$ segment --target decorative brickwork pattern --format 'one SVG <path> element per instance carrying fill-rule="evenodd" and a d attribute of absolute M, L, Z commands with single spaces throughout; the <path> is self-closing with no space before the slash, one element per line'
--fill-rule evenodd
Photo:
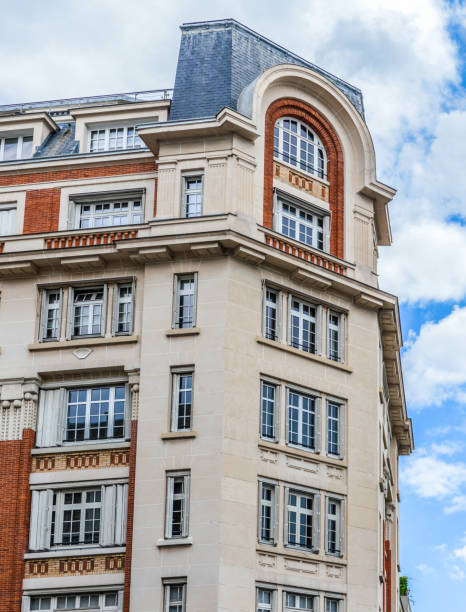
<path fill-rule="evenodd" d="M 134 508 L 135 484 L 136 459 L 137 443 L 137 436 L 138 420 L 131 420 L 131 444 L 129 458 L 130 468 L 129 472 L 128 493 L 128 504 L 127 527 L 126 546 L 125 569 L 124 591 L 123 612 L 130 612 L 130 599 L 131 577 L 132 546 L 133 532 Z"/>
<path fill-rule="evenodd" d="M 30 452 L 34 442 L 35 432 L 29 428 L 22 431 L 22 440 L 0 441 L 0 482 L 2 483 L 0 495 L 0 610 L 11 612 L 20 612 L 21 607 L 22 582 L 24 570 L 24 562 L 23 557 L 27 547 L 29 527 L 30 501 L 29 482 L 30 460 Z"/>
<path fill-rule="evenodd" d="M 328 186 L 315 177 L 311 179 L 302 173 L 291 169 L 289 167 L 274 160 L 273 164 L 274 168 L 274 178 L 278 179 L 286 184 L 290 185 L 299 190 L 310 194 L 328 203 L 329 195 L 329 191 Z"/>
<path fill-rule="evenodd" d="M 31 473 L 53 471 L 60 471 L 69 469 L 74 470 L 82 470 L 96 468 L 106 468 L 118 466 L 125 466 L 129 465 L 130 459 L 130 453 L 129 449 L 124 449 L 120 450 L 104 450 L 92 452 L 92 451 L 76 453 L 63 453 L 51 455 L 34 455 L 32 458 Z"/>
<path fill-rule="evenodd" d="M 325 147 L 328 162 L 327 169 L 327 175 L 329 183 L 329 193 L 328 197 L 331 213 L 330 242 L 330 254 L 340 258 L 344 258 L 344 195 L 343 152 L 337 135 L 333 127 L 319 111 L 301 101 L 289 98 L 282 98 L 272 103 L 267 111 L 265 121 L 264 186 L 264 197 L 263 226 L 273 229 L 273 201 L 274 127 L 276 122 L 280 117 L 289 116 L 305 122 L 315 131 Z"/>
<path fill-rule="evenodd" d="M 302 248 L 300 248 L 284 240 L 279 239 L 276 237 L 269 234 L 265 234 L 265 240 L 266 244 L 304 260 L 318 265 L 336 273 L 342 274 L 346 274 L 346 267 L 333 261 L 318 253 Z"/>
<path fill-rule="evenodd" d="M 123 240 L 135 238 L 137 237 L 137 230 L 130 230 L 128 231 L 117 231 L 89 233 L 75 233 L 65 236 L 61 236 L 45 240 L 45 249 L 51 249 L 66 248 L 92 246 L 112 244 L 115 240 Z"/>
<path fill-rule="evenodd" d="M 27 234 L 54 231 L 58 231 L 58 226 L 60 203 L 60 196 L 61 190 L 58 188 L 48 188 L 29 191 L 26 192 L 26 197 L 24 219 L 23 233 Z"/>
<path fill-rule="evenodd" d="M 125 554 L 114 554 L 112 555 L 97 555 L 82 557 L 58 558 L 53 558 L 45 560 L 35 559 L 26 561 L 24 573 L 25 578 L 47 577 L 58 577 L 110 573 L 123 571 L 125 566 Z"/>

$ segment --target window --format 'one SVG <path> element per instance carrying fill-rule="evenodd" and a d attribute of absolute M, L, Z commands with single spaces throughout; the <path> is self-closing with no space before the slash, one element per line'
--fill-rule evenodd
<path fill-rule="evenodd" d="M 329 310 L 328 313 L 328 358 L 337 362 L 341 362 L 344 360 L 343 345 L 343 315 L 339 313 Z"/>
<path fill-rule="evenodd" d="M 91 336 L 95 336 L 102 335 L 104 330 L 104 295 L 106 286 L 101 287 L 81 289 L 73 289 L 72 310 L 72 337 Z"/>
<path fill-rule="evenodd" d="M 279 339 L 279 324 L 280 319 L 279 314 L 280 296 L 280 292 L 277 291 L 266 286 L 264 286 L 264 300 L 263 327 L 264 337 L 268 339 L 278 341 Z"/>
<path fill-rule="evenodd" d="M 311 552 L 318 552 L 319 545 L 320 513 L 320 496 L 313 493 L 308 493 L 301 491 L 287 489 L 285 497 L 286 501 L 285 524 L 286 522 L 286 545 L 307 550 Z"/>
<path fill-rule="evenodd" d="M 57 340 L 60 338 L 60 334 L 62 295 L 62 289 L 53 289 L 44 291 L 43 296 L 43 301 L 41 319 L 40 339 L 44 341 Z"/>
<path fill-rule="evenodd" d="M 343 523 L 342 510 L 343 500 L 327 497 L 326 502 L 326 554 L 338 556 L 343 556 Z"/>
<path fill-rule="evenodd" d="M 314 606 L 315 596 L 294 593 L 290 593 L 286 592 L 285 597 L 284 612 L 305 611 L 310 612 L 314 612 L 317 610 Z"/>
<path fill-rule="evenodd" d="M 185 612 L 186 602 L 186 582 L 174 580 L 164 580 L 164 612 Z"/>
<path fill-rule="evenodd" d="M 189 274 L 175 275 L 174 280 L 174 296 L 173 319 L 172 326 L 175 328 L 188 328 L 195 327 L 196 321 L 196 304 L 197 282 L 197 273 Z"/>
<path fill-rule="evenodd" d="M 330 598 L 325 597 L 325 612 L 340 612 L 340 599 Z"/>
<path fill-rule="evenodd" d="M 263 381 L 261 383 L 261 438 L 264 439 L 274 441 L 277 439 L 276 424 L 277 419 L 276 408 L 276 403 L 277 389 L 276 385 Z"/>
<path fill-rule="evenodd" d="M 307 207 L 297 205 L 288 201 L 278 198 L 276 222 L 276 230 L 282 234 L 316 249 L 328 251 L 328 241 L 327 239 L 329 216 L 324 214 L 320 214 Z"/>
<path fill-rule="evenodd" d="M 59 610 L 68 610 L 72 611 L 79 610 L 94 610 L 98 612 L 118 610 L 119 596 L 117 591 L 105 593 L 79 593 L 52 595 L 43 595 L 31 597 L 29 601 L 29 609 L 31 612 L 36 611 L 46 611 L 55 612 Z"/>
<path fill-rule="evenodd" d="M 322 179 L 325 179 L 327 174 L 325 149 L 316 134 L 304 123 L 295 119 L 283 117 L 276 122 L 274 130 L 274 157 L 294 166 L 303 171 Z"/>
<path fill-rule="evenodd" d="M 118 335 L 130 334 L 132 332 L 133 320 L 133 311 L 134 289 L 133 284 L 118 284 L 115 288 L 114 324 L 114 328 L 113 332 Z"/>
<path fill-rule="evenodd" d="M 319 448 L 320 421 L 319 416 L 319 398 L 308 395 L 289 389 L 287 393 L 288 397 L 288 444 L 295 446 L 302 447 L 317 452 Z"/>
<path fill-rule="evenodd" d="M 183 179 L 183 200 L 181 216 L 187 218 L 201 216 L 202 212 L 203 188 L 203 175 L 197 176 L 185 176 Z"/>
<path fill-rule="evenodd" d="M 188 536 L 188 522 L 189 500 L 189 473 L 175 473 L 167 475 L 167 492 L 166 515 L 166 530 L 165 534 L 166 538 L 184 538 Z"/>
<path fill-rule="evenodd" d="M 109 127 L 98 129 L 94 129 L 90 131 L 89 148 L 90 152 L 109 151 L 141 148 L 145 146 L 143 142 L 137 134 L 136 126 L 122 126 L 120 127 Z"/>
<path fill-rule="evenodd" d="M 173 388 L 172 405 L 172 410 L 171 431 L 186 431 L 192 429 L 192 417 L 193 371 L 186 372 L 176 372 L 172 374 L 172 384 Z"/>
<path fill-rule="evenodd" d="M 96 228 L 111 226 L 121 226 L 143 223 L 143 206 L 141 194 L 123 195 L 119 196 L 117 195 L 110 198 L 101 198 L 97 195 L 91 199 L 87 197 L 74 200 L 74 221 L 71 222 L 72 227 L 81 229 Z"/>
<path fill-rule="evenodd" d="M 343 431 L 342 422 L 343 406 L 330 400 L 327 404 L 327 455 L 335 457 L 341 457 L 343 454 Z"/>
<path fill-rule="evenodd" d="M 259 482 L 259 541 L 263 543 L 272 544 L 276 544 L 277 518 L 277 487 L 273 484 L 265 482 Z"/>
<path fill-rule="evenodd" d="M 125 438 L 125 414 L 126 392 L 125 385 L 111 386 L 68 390 L 67 413 L 65 431 L 65 442 L 73 442 L 92 440 L 102 440 L 114 438 Z"/>
<path fill-rule="evenodd" d="M 17 231 L 16 224 L 16 205 L 9 204 L 0 205 L 0 236 L 12 235 Z"/>
<path fill-rule="evenodd" d="M 0 138 L 0 161 L 12 161 L 12 160 L 28 158 L 32 157 L 32 143 L 33 139 L 32 136 L 18 136 L 16 137 L 10 137 Z"/>
<path fill-rule="evenodd" d="M 257 612 L 269 612 L 273 610 L 273 591 L 269 589 L 258 588 L 257 591 L 257 609 L 256 607 Z"/>
<path fill-rule="evenodd" d="M 319 329 L 317 318 L 318 306 L 305 302 L 294 297 L 290 296 L 289 331 L 289 342 L 292 347 L 314 354 L 320 352 Z"/>
<path fill-rule="evenodd" d="M 127 484 L 118 484 L 82 489 L 49 489 L 32 491 L 29 549 L 34 551 L 41 550 L 48 550 L 59 547 L 90 546 L 119 546 L 124 544 L 126 540 Z"/>

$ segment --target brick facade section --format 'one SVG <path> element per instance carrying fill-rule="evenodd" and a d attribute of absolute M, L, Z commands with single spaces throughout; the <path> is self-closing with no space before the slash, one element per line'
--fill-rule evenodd
<path fill-rule="evenodd" d="M 31 449 L 34 443 L 35 434 L 33 430 L 27 429 L 22 432 L 23 440 L 0 441 L 0 480 L 1 484 L 0 501 L 0 610 L 11 612 L 21 612 L 22 583 L 24 570 L 24 557 L 28 544 L 30 505 L 29 478 L 31 455 Z"/>
<path fill-rule="evenodd" d="M 276 121 L 283 116 L 292 117 L 308 124 L 315 132 L 320 139 L 325 148 L 327 156 L 327 178 L 330 184 L 329 189 L 329 202 L 331 214 L 330 237 L 330 254 L 340 258 L 344 258 L 344 176 L 343 151 L 337 135 L 333 127 L 321 113 L 309 105 L 297 100 L 289 98 L 282 98 L 272 103 L 267 110 L 265 121 L 264 183 L 264 198 L 263 225 L 273 230 L 273 184 L 274 128 Z"/>
<path fill-rule="evenodd" d="M 134 508 L 135 482 L 136 464 L 137 436 L 138 422 L 134 419 L 131 423 L 131 442 L 129 460 L 128 502 L 127 527 L 126 544 L 125 567 L 124 592 L 123 612 L 130 612 L 130 599 L 131 577 L 132 548 L 133 534 Z"/>
<path fill-rule="evenodd" d="M 61 188 L 48 188 L 36 190 L 26 192 L 26 197 L 24 218 L 23 231 L 24 234 L 38 233 L 54 231 L 58 230 L 60 203 Z"/>

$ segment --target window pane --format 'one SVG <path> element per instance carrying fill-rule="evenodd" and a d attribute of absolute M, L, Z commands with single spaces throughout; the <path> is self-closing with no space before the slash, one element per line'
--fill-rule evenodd
<path fill-rule="evenodd" d="M 22 151 L 21 156 L 23 159 L 32 157 L 32 136 L 28 136 L 30 137 L 23 137 L 22 142 Z"/>
<path fill-rule="evenodd" d="M 18 158 L 18 138 L 4 138 L 4 154 L 3 158 L 5 161 L 14 160 Z"/>

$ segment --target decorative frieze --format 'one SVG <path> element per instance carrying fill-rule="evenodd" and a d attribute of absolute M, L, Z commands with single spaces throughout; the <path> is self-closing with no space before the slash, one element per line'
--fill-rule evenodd
<path fill-rule="evenodd" d="M 97 468 L 109 468 L 119 466 L 125 466 L 129 465 L 129 449 L 107 450 L 93 451 L 74 453 L 64 449 L 64 453 L 49 455 L 34 455 L 32 458 L 31 473 L 52 471 L 71 470 L 83 470 Z"/>
<path fill-rule="evenodd" d="M 37 383 L 21 379 L 23 380 L 9 380 L 1 383 L 0 402 L 0 441 L 22 439 L 22 431 L 25 429 L 36 429 L 37 415 L 38 387 Z"/>
<path fill-rule="evenodd" d="M 329 190 L 328 185 L 316 178 L 312 178 L 274 160 L 273 167 L 273 174 L 274 178 L 299 190 L 313 195 L 315 197 L 327 202 L 329 201 Z"/>
<path fill-rule="evenodd" d="M 82 557 L 58 558 L 53 558 L 45 560 L 38 559 L 28 560 L 25 563 L 25 578 L 54 577 L 75 576 L 82 575 L 110 573 L 123 571 L 125 564 L 125 553 L 120 554 L 104 555 L 97 555 Z"/>

